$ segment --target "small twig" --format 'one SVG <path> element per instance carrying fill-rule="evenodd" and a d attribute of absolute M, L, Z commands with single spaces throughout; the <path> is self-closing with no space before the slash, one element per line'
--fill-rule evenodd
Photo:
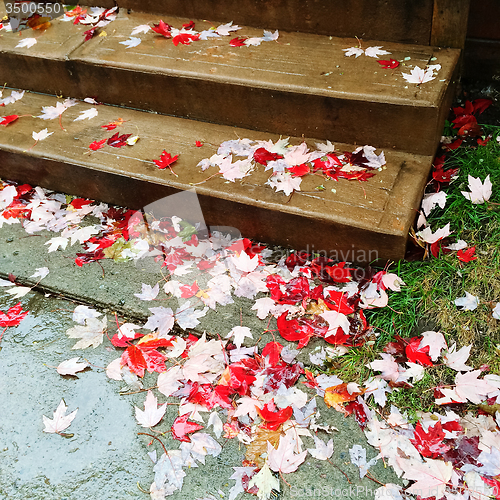
<path fill-rule="evenodd" d="M 165 446 L 161 440 L 157 437 L 148 433 L 140 432 L 138 432 L 137 435 L 145 435 L 150 437 L 160 442 L 161 445 L 164 450 L 166 455 L 168 456 L 168 452 Z"/>
<path fill-rule="evenodd" d="M 353 484 L 352 483 L 346 473 L 340 469 L 337 465 L 333 463 L 327 458 L 327 461 L 333 466 L 339 470 L 346 478 L 349 484 Z"/>

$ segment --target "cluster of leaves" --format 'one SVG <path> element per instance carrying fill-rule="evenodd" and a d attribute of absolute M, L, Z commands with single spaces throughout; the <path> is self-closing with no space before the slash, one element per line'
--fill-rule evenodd
<path fill-rule="evenodd" d="M 214 27 L 207 30 L 199 31 L 195 31 L 195 23 L 191 21 L 182 25 L 181 29 L 175 28 L 161 20 L 157 23 L 152 26 L 148 24 L 138 26 L 133 29 L 129 39 L 119 43 L 129 48 L 138 46 L 143 40 L 133 35 L 148 33 L 151 30 L 161 36 L 171 40 L 175 46 L 181 45 L 189 45 L 195 41 L 201 41 L 228 36 L 233 32 L 240 30 L 241 28 L 231 22 Z M 263 42 L 272 41 L 276 41 L 280 35 L 277 29 L 274 33 L 264 30 L 263 37 L 238 37 L 231 40 L 230 45 L 234 47 L 248 46 L 258 46 Z"/>
<path fill-rule="evenodd" d="M 341 178 L 351 180 L 365 181 L 374 176 L 377 171 L 382 169 L 385 164 L 384 152 L 375 155 L 375 148 L 369 146 L 359 147 L 353 152 L 336 153 L 334 145 L 329 141 L 325 144 L 317 143 L 315 151 L 310 151 L 306 143 L 295 146 L 290 145 L 287 139 L 281 139 L 274 143 L 270 141 L 255 141 L 248 139 L 224 141 L 212 157 L 201 160 L 199 164 L 203 171 L 213 166 L 220 168 L 218 173 L 225 179 L 232 182 L 250 175 L 257 165 L 263 166 L 266 170 L 273 170 L 266 184 L 288 196 L 295 191 L 300 191 L 300 185 L 304 176 L 309 175 L 319 176 L 324 180 L 337 180 Z M 233 162 L 233 155 L 244 159 Z M 323 185 L 317 189 L 324 189 Z"/>
<path fill-rule="evenodd" d="M 90 7 L 90 14 L 87 9 L 83 9 L 79 6 L 67 9 L 62 19 L 64 21 L 72 21 L 76 26 L 77 24 L 91 27 L 83 33 L 86 42 L 99 34 L 99 28 L 102 28 L 106 26 L 116 18 L 118 11 L 118 7 L 115 7 L 108 9 L 97 7 Z"/>

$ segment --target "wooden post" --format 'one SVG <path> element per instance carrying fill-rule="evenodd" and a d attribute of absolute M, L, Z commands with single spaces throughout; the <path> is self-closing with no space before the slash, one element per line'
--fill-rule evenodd
<path fill-rule="evenodd" d="M 465 42 L 470 0 L 434 0 L 434 5 L 430 45 L 434 46 L 458 48 L 463 49 Z"/>

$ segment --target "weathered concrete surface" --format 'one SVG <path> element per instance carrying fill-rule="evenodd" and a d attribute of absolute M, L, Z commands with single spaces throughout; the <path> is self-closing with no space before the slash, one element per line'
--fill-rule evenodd
<path fill-rule="evenodd" d="M 149 437 L 136 435 L 143 430 L 134 419 L 134 405 L 142 407 L 145 394 L 120 395 L 119 390 L 123 383 L 107 379 L 103 367 L 118 356 L 108 341 L 96 349 L 71 350 L 74 340 L 66 338 L 65 331 L 74 324 L 70 318 L 75 304 L 62 299 L 47 298 L 36 292 L 31 292 L 22 299 L 23 308 L 31 311 L 20 326 L 6 329 L 0 351 L 0 398 L 3 404 L 0 419 L 0 498 L 12 500 L 37 500 L 58 499 L 84 500 L 90 498 L 105 500 L 146 498 L 137 485 L 147 489 L 153 480 L 152 463 L 146 452 L 153 450 L 162 451 L 156 443 L 148 448 Z M 330 409 L 318 397 L 319 422 L 336 426 L 339 430 L 333 433 L 335 451 L 330 463 L 309 458 L 296 472 L 285 476 L 290 488 L 282 480 L 283 498 L 299 498 L 314 488 L 332 492 L 332 496 L 372 498 L 371 491 L 379 486 L 367 479 L 359 480 L 358 468 L 349 463 L 348 449 L 355 443 L 368 447 L 368 459 L 377 453 L 367 445 L 364 436 L 355 422 Z M 171 499 L 201 499 L 211 494 L 218 498 L 218 489 L 227 494 L 233 482 L 228 479 L 234 466 L 241 466 L 244 450 L 237 441 L 219 439 L 224 451 L 216 458 L 207 457 L 205 465 L 187 470 L 182 491 L 173 495 Z M 66 432 L 73 435 L 67 438 L 43 432 L 42 415 L 50 417 L 63 397 L 69 412 L 79 408 L 76 417 Z M 79 354 L 93 364 L 77 377 L 61 377 L 54 368 L 62 361 Z M 370 471 L 381 483 L 398 482 L 393 473 L 380 462 Z M 177 414 L 174 398 L 168 398 L 171 403 L 163 420 L 155 429 L 161 432 L 168 431 Z M 0 299 L 0 310 L 5 311 L 16 302 L 2 293 Z M 169 449 L 176 449 L 179 443 L 165 436 L 163 440 Z M 144 385 L 154 384 L 154 377 L 145 377 Z M 306 446 L 313 446 L 312 440 L 304 438 Z M 350 483 L 336 467 L 342 470 L 350 479 Z M 159 393 L 159 403 L 166 400 Z M 321 438 L 325 440 L 327 435 L 320 431 Z M 245 494 L 241 498 L 256 498 Z M 323 493 L 322 498 L 331 497 Z"/>

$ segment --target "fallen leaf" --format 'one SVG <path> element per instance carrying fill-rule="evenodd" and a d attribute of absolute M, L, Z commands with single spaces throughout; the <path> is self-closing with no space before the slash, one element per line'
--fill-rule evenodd
<path fill-rule="evenodd" d="M 465 296 L 460 298 L 455 299 L 454 303 L 458 307 L 459 307 L 463 310 L 467 310 L 472 311 L 476 309 L 478 307 L 479 303 L 479 298 L 465 291 Z"/>
<path fill-rule="evenodd" d="M 192 422 L 187 422 L 190 415 L 188 412 L 184 415 L 180 416 L 176 418 L 171 428 L 172 432 L 172 437 L 177 440 L 185 442 L 190 442 L 190 438 L 187 434 L 195 432 L 198 430 L 203 429 L 203 426 Z"/>
<path fill-rule="evenodd" d="M 489 200 L 491 196 L 492 192 L 492 185 L 489 174 L 485 179 L 483 184 L 479 178 L 475 178 L 470 175 L 468 177 L 468 185 L 470 192 L 461 191 L 465 198 L 472 202 L 474 204 L 481 204 Z"/>
<path fill-rule="evenodd" d="M 67 407 L 62 399 L 57 408 L 53 413 L 53 417 L 54 418 L 50 419 L 43 414 L 43 422 L 45 426 L 42 432 L 51 433 L 59 433 L 69 427 L 69 426 L 76 416 L 78 409 L 67 415 L 66 416 Z"/>
<path fill-rule="evenodd" d="M 22 306 L 20 302 L 8 309 L 7 313 L 0 312 L 0 327 L 5 327 L 18 326 L 23 319 L 25 318 L 29 311 L 22 311 Z"/>
<path fill-rule="evenodd" d="M 166 411 L 167 403 L 165 403 L 159 407 L 158 406 L 157 398 L 156 398 L 151 390 L 148 391 L 144 405 L 144 410 L 141 410 L 137 407 L 135 407 L 135 415 L 137 420 L 140 425 L 146 428 L 150 428 L 158 424 L 163 417 Z"/>
<path fill-rule="evenodd" d="M 434 79 L 433 73 L 433 69 L 424 70 L 417 66 L 409 72 L 410 74 L 403 73 L 402 75 L 405 80 L 410 83 L 422 84 L 430 81 Z"/>
<path fill-rule="evenodd" d="M 84 349 L 92 345 L 95 348 L 102 344 L 103 341 L 104 331 L 107 327 L 107 319 L 106 317 L 101 322 L 96 318 L 86 318 L 84 326 L 78 325 L 67 330 L 66 333 L 69 338 L 81 338 L 71 349 Z"/>
<path fill-rule="evenodd" d="M 57 372 L 61 375 L 71 375 L 75 376 L 77 372 L 81 371 L 90 366 L 88 362 L 78 362 L 81 357 L 77 357 L 61 362 L 57 368 Z"/>

